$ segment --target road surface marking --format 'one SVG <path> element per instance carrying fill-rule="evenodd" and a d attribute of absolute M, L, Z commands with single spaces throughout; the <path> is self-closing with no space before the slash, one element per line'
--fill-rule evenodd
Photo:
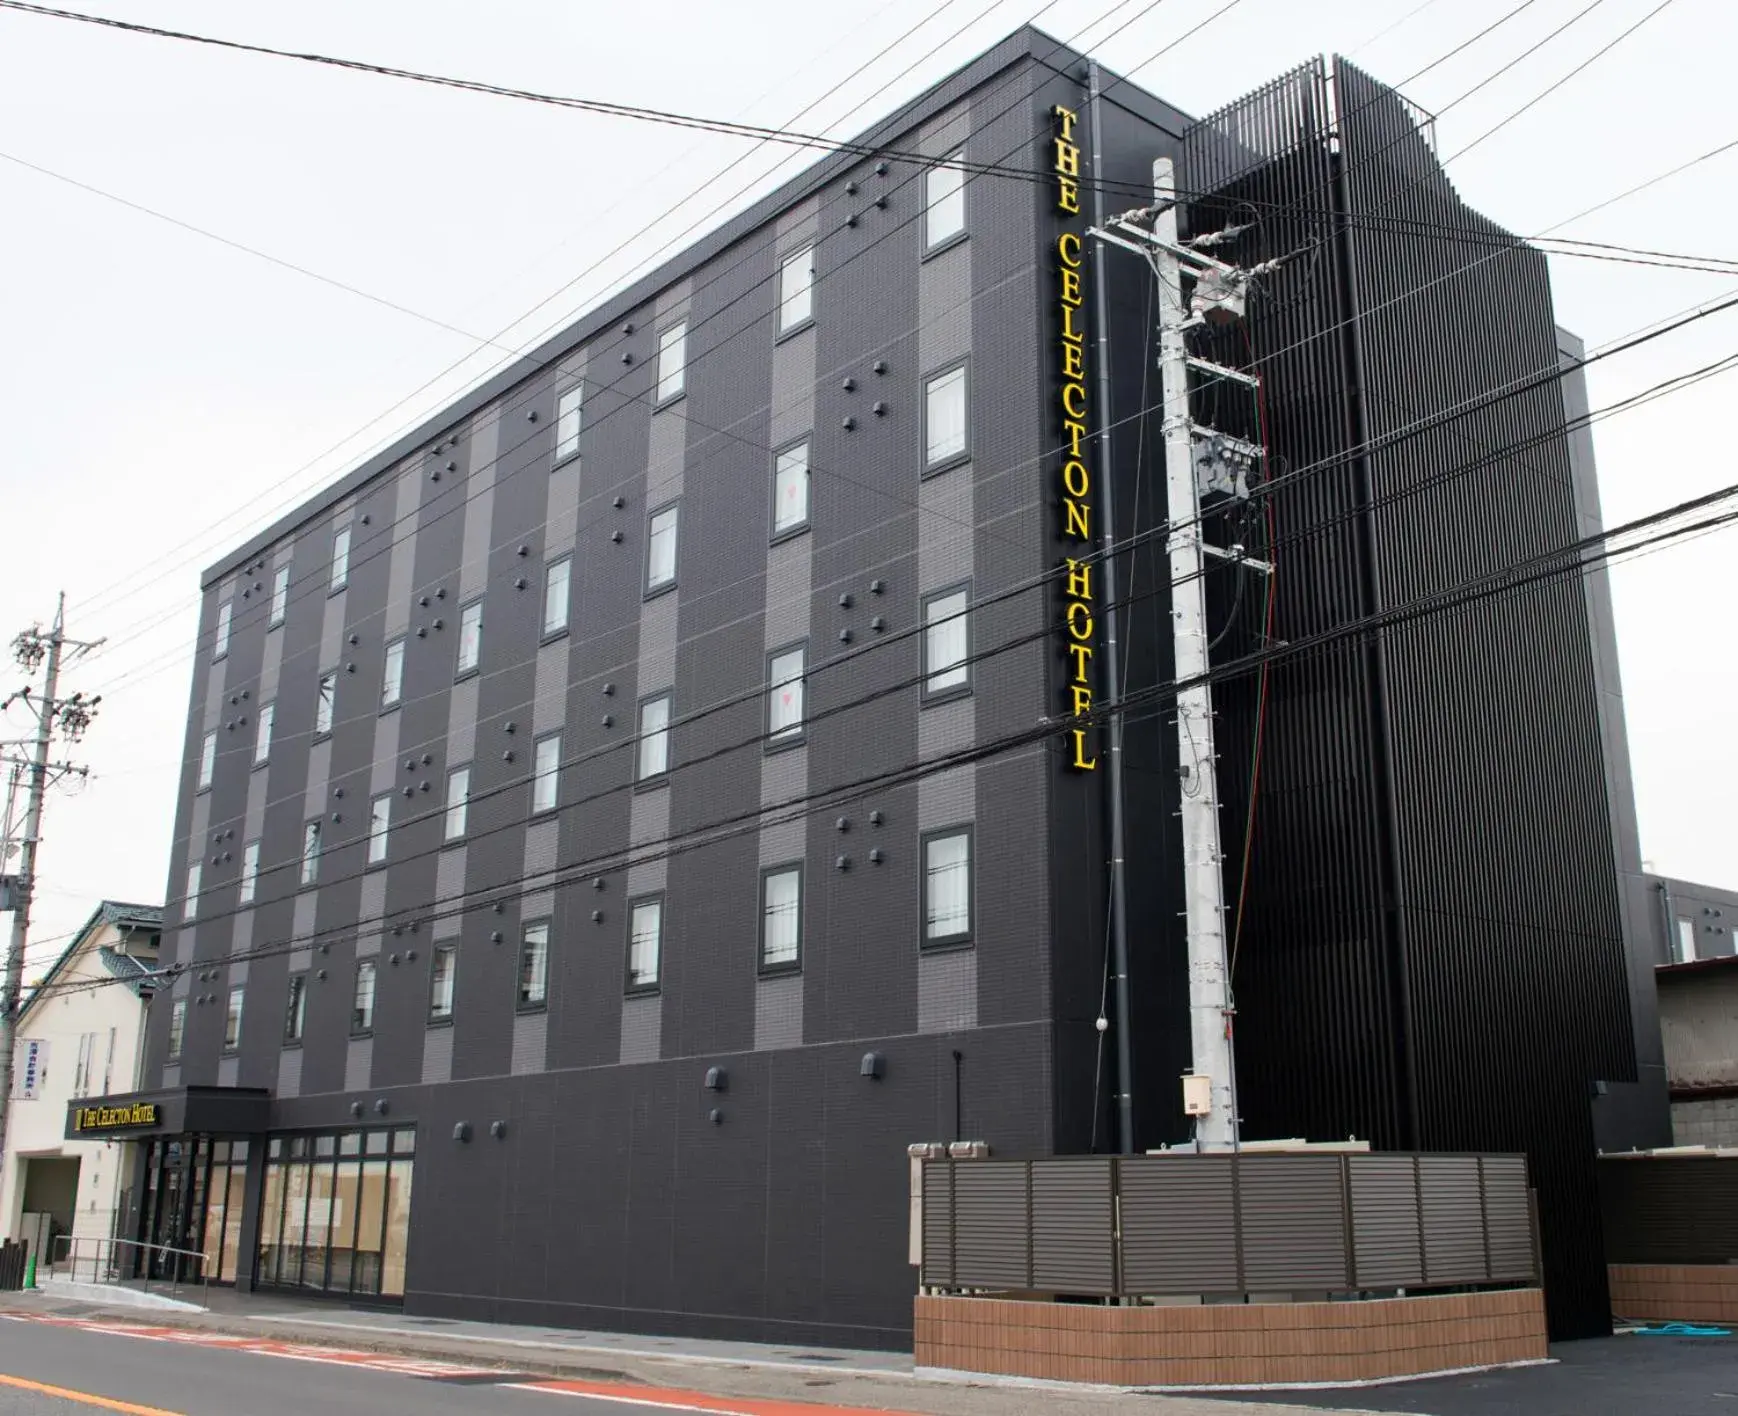
<path fill-rule="evenodd" d="M 696 1391 L 559 1379 L 504 1383 L 515 1389 L 573 1396 L 594 1400 L 672 1411 L 704 1413 L 708 1416 L 904 1416 L 908 1414 L 874 1408 L 845 1407 L 740 1396 L 713 1396 Z"/>
<path fill-rule="evenodd" d="M 60 1387 L 6 1374 L 0 1374 L 0 1384 L 23 1389 L 49 1396 L 137 1416 L 179 1416 L 160 1408 L 144 1406 Z"/>

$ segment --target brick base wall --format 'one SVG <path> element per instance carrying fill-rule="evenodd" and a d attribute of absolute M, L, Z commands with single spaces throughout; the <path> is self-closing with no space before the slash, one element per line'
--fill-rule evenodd
<path fill-rule="evenodd" d="M 1344 1302 L 1115 1306 L 920 1295 L 915 1299 L 915 1358 L 918 1367 L 1131 1386 L 1291 1383 L 1369 1380 L 1545 1358 L 1548 1350 L 1541 1290 L 1518 1289 L 1483 1293 Z"/>
<path fill-rule="evenodd" d="M 1676 1321 L 1716 1323 L 1738 1323 L 1738 1265 L 1612 1265 L 1608 1266 L 1613 1316 L 1650 1323 Z"/>

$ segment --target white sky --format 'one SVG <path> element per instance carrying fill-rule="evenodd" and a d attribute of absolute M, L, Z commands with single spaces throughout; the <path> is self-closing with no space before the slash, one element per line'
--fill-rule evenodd
<path fill-rule="evenodd" d="M 41 856 L 33 967 L 104 897 L 160 902 L 164 892 L 202 567 L 482 375 L 499 355 L 466 356 L 508 325 L 516 348 L 617 285 L 631 270 L 733 210 L 807 159 L 801 151 L 764 148 L 695 199 L 692 190 L 751 146 L 742 140 L 551 109 L 0 11 L 0 150 L 353 285 L 479 337 L 471 341 L 0 160 L 0 416 L 14 444 L 0 468 L 0 640 L 52 613 L 56 589 L 68 590 L 71 632 L 111 643 L 72 671 L 66 687 L 104 694 L 102 714 L 79 750 L 94 778 L 52 798 Z M 316 0 L 238 5 L 217 0 L 104 0 L 101 10 L 128 20 L 593 98 L 848 136 L 1035 15 L 1039 0 L 891 0 L 883 6 L 821 6 L 807 0 L 609 6 L 593 0 Z M 1738 135 L 1731 71 L 1738 12 L 1713 0 L 1679 0 L 1583 73 L 1449 169 L 1464 197 L 1507 228 L 1529 234 Z M 1721 533 L 1662 551 L 1615 572 L 1615 592 L 1644 854 L 1663 872 L 1738 885 L 1729 807 L 1738 786 L 1738 657 L 1730 651 L 1732 535 Z M 1397 83 L 1518 4 L 1520 0 L 1247 0 L 1138 74 L 1139 83 L 1200 115 L 1320 51 L 1348 52 L 1380 78 Z M 1596 426 L 1606 520 L 1614 524 L 1738 479 L 1719 430 L 1738 383 L 1728 375 Z M 1597 345 L 1738 287 L 1738 278 L 1597 261 L 1554 259 L 1559 321 Z M 1560 234 L 1732 257 L 1738 149 Z M 1452 155 L 1644 15 L 1657 0 L 1604 0 L 1585 19 L 1440 119 L 1439 151 Z M 1058 0 L 1036 21 L 1053 35 L 1092 45 L 1113 70 L 1133 70 L 1225 0 L 1128 0 L 1111 15 L 1112 0 Z M 1737 312 L 1716 317 L 1589 370 L 1595 408 L 1738 348 Z M 1587 0 L 1538 0 L 1493 34 L 1406 88 L 1413 100 L 1437 111 L 1582 8 Z M 793 125 L 792 119 L 900 33 L 924 27 Z M 0 737 L 23 736 L 29 720 L 15 709 Z M 512 322 L 566 283 L 574 283 L 530 320 Z M 456 361 L 461 369 L 387 412 Z M 0 659 L 0 698 L 17 675 Z"/>

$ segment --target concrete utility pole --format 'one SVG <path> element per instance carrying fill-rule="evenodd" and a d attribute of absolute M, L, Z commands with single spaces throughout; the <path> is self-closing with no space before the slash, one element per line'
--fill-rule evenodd
<path fill-rule="evenodd" d="M 1195 1118 L 1197 1146 L 1207 1150 L 1232 1149 L 1239 1139 L 1232 1037 L 1233 1007 L 1228 973 L 1214 729 L 1203 565 L 1209 555 L 1235 562 L 1238 570 L 1271 573 L 1270 565 L 1244 557 L 1240 546 L 1225 550 L 1205 544 L 1201 534 L 1201 484 L 1247 497 L 1247 482 L 1240 469 L 1255 465 L 1263 450 L 1194 423 L 1189 412 L 1190 368 L 1253 386 L 1253 376 L 1189 356 L 1185 331 L 1208 321 L 1224 324 L 1241 317 L 1250 271 L 1238 270 L 1180 242 L 1172 161 L 1162 158 L 1154 164 L 1155 204 L 1114 218 L 1091 234 L 1146 258 L 1158 281 L 1158 363 L 1163 383 L 1164 441 L 1175 678 L 1180 685 L 1175 702 L 1181 783 L 1180 808 L 1193 1070 L 1183 1078 L 1184 1112 Z M 1194 280 L 1193 299 L 1185 301 L 1183 277 Z M 1196 242 L 1208 246 L 1228 234 Z"/>
<path fill-rule="evenodd" d="M 43 690 L 39 698 L 27 687 L 6 699 L 0 710 L 21 702 L 36 714 L 37 724 L 28 759 L 5 758 L 25 775 L 26 803 L 16 872 L 1 878 L 13 910 L 13 923 L 0 992 L 0 1154 L 3 1154 L 12 1096 L 15 1045 L 14 1030 L 19 1007 L 44 797 L 52 773 L 57 779 L 69 773 L 83 774 L 84 769 L 49 761 L 51 742 L 57 727 L 65 737 L 76 741 L 88 726 L 101 696 L 87 700 L 80 693 L 63 700 L 57 697 L 63 653 L 69 649 L 75 658 L 102 642 L 68 640 L 64 633 L 64 593 L 60 596 L 52 629 L 45 634 L 38 625 L 14 637 L 14 656 L 30 675 L 46 660 Z"/>

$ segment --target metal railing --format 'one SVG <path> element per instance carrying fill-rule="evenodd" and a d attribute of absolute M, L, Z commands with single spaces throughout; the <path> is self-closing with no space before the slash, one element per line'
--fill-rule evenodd
<path fill-rule="evenodd" d="M 57 1235 L 49 1266 L 49 1276 L 136 1288 L 146 1293 L 159 1292 L 178 1299 L 183 1288 L 199 1287 L 199 1307 L 208 1308 L 209 1281 L 205 1270 L 206 1256 L 203 1252 L 124 1239 L 65 1235 Z M 154 1277 L 152 1270 L 160 1266 L 165 1272 Z"/>

